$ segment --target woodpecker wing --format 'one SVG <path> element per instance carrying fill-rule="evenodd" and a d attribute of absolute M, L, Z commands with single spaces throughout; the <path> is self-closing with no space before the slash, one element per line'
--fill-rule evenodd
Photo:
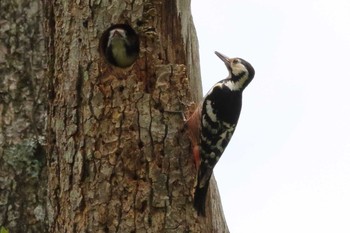
<path fill-rule="evenodd" d="M 201 163 L 205 163 L 209 167 L 214 168 L 215 165 L 224 151 L 232 136 L 239 118 L 242 104 L 242 93 L 238 91 L 237 92 L 233 91 L 228 87 L 227 80 L 223 80 L 215 85 L 205 98 L 202 105 L 201 128 L 200 142 L 201 150 L 200 148 Z"/>
<path fill-rule="evenodd" d="M 194 197 L 194 205 L 199 215 L 205 216 L 205 207 L 206 197 L 209 185 L 209 181 L 211 177 L 214 167 L 220 158 L 231 138 L 235 130 L 240 114 L 242 102 L 242 95 L 241 91 L 233 91 L 230 88 L 230 80 L 225 79 L 216 84 L 205 97 L 202 106 L 200 138 L 200 164 L 197 179 L 197 185 Z"/>
<path fill-rule="evenodd" d="M 197 184 L 194 196 L 194 206 L 199 215 L 205 216 L 206 195 L 208 190 L 210 180 L 214 167 L 220 158 L 229 142 L 235 130 L 240 114 L 242 103 L 242 92 L 254 77 L 255 72 L 253 67 L 247 62 L 240 58 L 229 58 L 220 53 L 215 52 L 225 64 L 229 72 L 229 77 L 215 84 L 205 97 L 201 107 L 200 125 L 199 146 L 200 163 L 197 178 Z"/>

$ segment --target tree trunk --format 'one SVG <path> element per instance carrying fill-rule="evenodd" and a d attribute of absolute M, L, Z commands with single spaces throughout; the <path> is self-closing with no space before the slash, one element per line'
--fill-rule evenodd
<path fill-rule="evenodd" d="M 45 75 L 46 63 L 46 55 L 43 32 L 41 23 L 43 18 L 40 0 L 29 1 L 21 0 L 14 1 L 0 1 L 0 135 L 0 230 L 3 226 L 11 232 L 46 232 L 48 228 L 46 213 L 47 174 L 44 148 L 42 144 L 44 140 L 47 94 Z"/>
<path fill-rule="evenodd" d="M 21 15 L 12 14 L 6 15 L 10 20 L 0 22 L 11 25 L 6 32 L 13 37 L 1 37 L 0 52 L 1 81 L 0 102 L 1 117 L 0 122 L 1 133 L 0 138 L 1 181 L 0 225 L 10 228 L 11 232 L 228 232 L 221 208 L 219 195 L 213 179 L 208 197 L 206 218 L 198 217 L 192 205 L 193 193 L 196 172 L 193 162 L 189 140 L 183 128 L 182 111 L 188 116 L 202 96 L 199 72 L 198 44 L 191 16 L 189 1 L 159 0 L 121 1 L 44 1 L 45 28 L 47 45 L 44 51 L 41 29 L 38 22 L 42 22 L 39 3 L 34 2 L 30 4 L 10 7 L 11 3 L 1 3 L 1 9 L 13 9 Z M 139 58 L 130 68 L 122 69 L 111 66 L 98 51 L 100 37 L 109 26 L 116 23 L 127 23 L 137 31 L 141 44 Z M 47 169 L 44 165 L 44 155 L 39 139 L 43 138 L 44 106 L 46 94 L 44 83 L 48 83 L 47 152 Z M 45 190 L 46 168 L 48 172 L 48 189 L 47 218 L 44 200 Z M 45 80 L 43 74 L 47 53 L 48 67 Z M 4 38 L 14 38 L 6 44 Z M 46 228 L 46 218 L 51 226 Z"/>

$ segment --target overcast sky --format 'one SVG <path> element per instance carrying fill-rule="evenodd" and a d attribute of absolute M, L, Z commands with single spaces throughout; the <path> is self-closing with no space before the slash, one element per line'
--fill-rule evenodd
<path fill-rule="evenodd" d="M 331 233 L 350 233 L 350 227 L 350 0 L 296 0 L 292 1 L 256 0 L 192 0 L 192 12 L 199 40 L 203 89 L 205 94 L 214 83 L 226 77 L 227 71 L 224 65 L 214 54 L 216 50 L 231 57 L 240 57 L 250 62 L 256 70 L 255 78 L 245 90 L 241 115 L 236 131 L 223 156 L 215 168 L 214 173 L 218 183 L 227 222 L 232 233 Z"/>

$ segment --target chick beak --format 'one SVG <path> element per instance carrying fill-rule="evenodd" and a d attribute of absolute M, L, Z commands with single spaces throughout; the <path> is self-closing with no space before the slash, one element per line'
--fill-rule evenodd
<path fill-rule="evenodd" d="M 118 38 L 126 39 L 126 34 L 125 30 L 117 28 L 115 31 L 114 35 L 120 37 Z"/>
<path fill-rule="evenodd" d="M 224 62 L 228 69 L 230 69 L 230 59 L 226 56 L 216 51 L 215 50 L 215 54 Z"/>

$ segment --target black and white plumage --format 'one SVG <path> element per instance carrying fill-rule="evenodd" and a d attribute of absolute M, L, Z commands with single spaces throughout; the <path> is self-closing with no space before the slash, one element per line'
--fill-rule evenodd
<path fill-rule="evenodd" d="M 138 57 L 140 49 L 139 40 L 138 36 L 134 30 L 130 26 L 126 24 L 116 24 L 107 29 L 103 35 L 102 35 L 100 47 L 104 54 L 108 62 L 113 65 L 118 67 L 125 68 L 131 66 L 135 62 Z"/>
<path fill-rule="evenodd" d="M 215 84 L 207 94 L 201 104 L 189 120 L 189 124 L 191 135 L 195 135 L 190 138 L 195 149 L 198 143 L 197 150 L 194 149 L 194 155 L 197 167 L 198 167 L 197 184 L 194 196 L 194 206 L 199 215 L 205 216 L 206 197 L 209 185 L 209 181 L 211 177 L 214 167 L 220 158 L 229 142 L 235 130 L 240 114 L 242 103 L 242 93 L 245 88 L 251 81 L 255 74 L 254 68 L 246 61 L 240 58 L 229 58 L 216 51 L 215 53 L 225 64 L 229 72 L 229 76 Z"/>

